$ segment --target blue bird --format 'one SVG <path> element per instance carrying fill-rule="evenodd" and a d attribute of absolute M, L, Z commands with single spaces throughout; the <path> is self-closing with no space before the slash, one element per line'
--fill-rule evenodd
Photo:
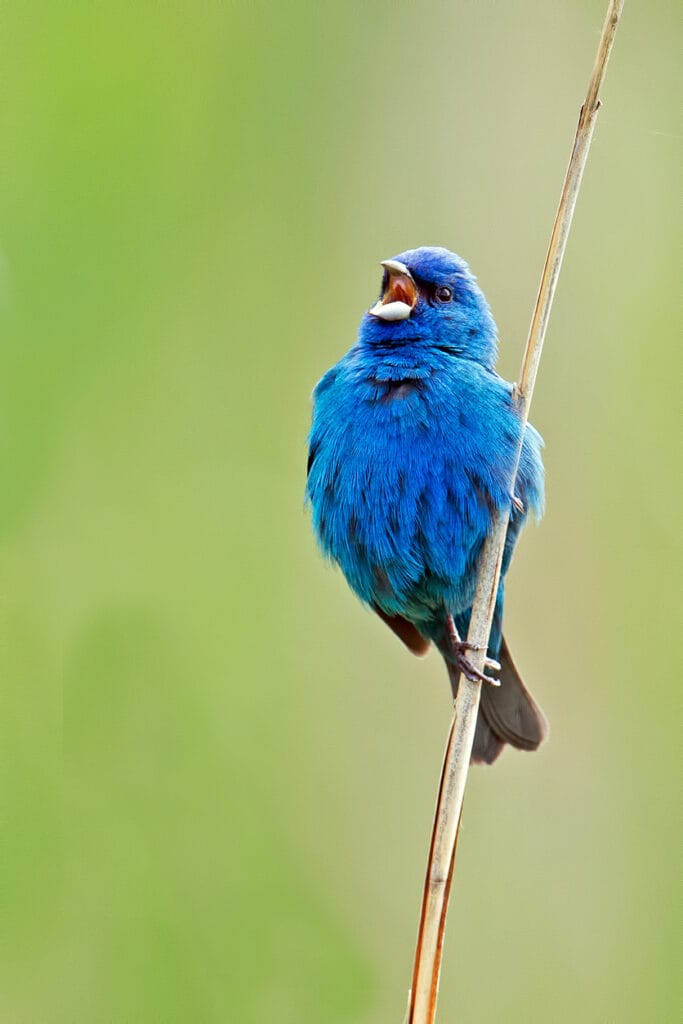
<path fill-rule="evenodd" d="M 546 735 L 545 717 L 527 690 L 511 658 L 502 631 L 504 580 L 518 536 L 529 514 L 541 517 L 545 496 L 541 437 L 530 424 L 526 429 L 514 496 L 509 489 L 521 425 L 513 403 L 513 386 L 496 374 L 497 329 L 485 298 L 466 262 L 445 248 L 425 247 L 404 252 L 385 262 L 380 299 L 362 318 L 357 343 L 316 385 L 309 443 L 307 493 L 314 529 L 322 552 L 340 567 L 355 594 L 383 620 L 415 655 L 424 655 L 433 643 L 444 657 L 455 696 L 460 672 L 496 685 L 483 685 L 472 760 L 492 764 L 506 743 L 523 750 L 535 750 Z M 498 509 L 510 513 L 501 577 L 485 668 L 500 672 L 498 681 L 476 671 L 468 658 L 467 632 L 475 588 L 479 553 Z"/>

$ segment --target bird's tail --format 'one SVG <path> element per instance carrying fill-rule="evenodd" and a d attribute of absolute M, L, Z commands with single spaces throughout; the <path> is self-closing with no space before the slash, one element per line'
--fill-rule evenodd
<path fill-rule="evenodd" d="M 501 685 L 497 687 L 486 683 L 482 684 L 481 698 L 472 754 L 472 763 L 493 763 L 507 743 L 521 750 L 534 751 L 546 737 L 548 729 L 546 718 L 526 688 L 513 661 L 503 637 L 498 658 L 502 667 L 498 675 Z M 448 665 L 454 698 L 457 692 L 459 673 L 457 668 Z"/>

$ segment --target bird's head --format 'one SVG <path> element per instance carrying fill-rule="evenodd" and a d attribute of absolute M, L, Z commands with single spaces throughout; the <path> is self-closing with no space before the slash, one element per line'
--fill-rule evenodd
<path fill-rule="evenodd" d="M 423 247 L 404 252 L 381 264 L 384 270 L 379 301 L 365 314 L 361 322 L 359 339 L 361 344 L 386 347 L 411 345 L 439 348 L 492 367 L 496 359 L 497 341 L 496 326 L 485 298 L 466 262 L 451 251 L 437 247 Z"/>

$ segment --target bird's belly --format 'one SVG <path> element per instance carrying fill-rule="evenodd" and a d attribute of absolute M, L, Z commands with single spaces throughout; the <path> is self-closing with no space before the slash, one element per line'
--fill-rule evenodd
<path fill-rule="evenodd" d="M 469 609 L 473 596 L 476 558 L 491 522 L 492 505 L 467 462 L 467 450 L 451 433 L 448 437 L 418 406 L 411 411 L 396 404 L 405 400 L 395 396 L 390 403 L 381 401 L 338 435 L 321 454 L 326 467 L 325 485 L 312 488 L 314 520 L 324 550 L 339 564 L 353 589 L 364 601 L 377 605 L 389 614 L 403 613 L 414 621 L 431 617 L 436 610 L 445 606 L 454 612 Z"/>

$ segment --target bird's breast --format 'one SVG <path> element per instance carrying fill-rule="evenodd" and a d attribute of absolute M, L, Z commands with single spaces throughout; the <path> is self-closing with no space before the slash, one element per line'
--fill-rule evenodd
<path fill-rule="evenodd" d="M 316 528 L 324 549 L 340 566 L 360 597 L 389 611 L 398 611 L 425 589 L 425 580 L 442 580 L 453 589 L 461 588 L 471 573 L 471 562 L 490 524 L 492 505 L 485 483 L 469 468 L 467 445 L 452 420 L 444 423 L 430 399 L 429 381 L 419 377 L 397 377 L 387 380 L 368 378 L 350 413 L 327 427 L 312 465 L 309 489 Z"/>

